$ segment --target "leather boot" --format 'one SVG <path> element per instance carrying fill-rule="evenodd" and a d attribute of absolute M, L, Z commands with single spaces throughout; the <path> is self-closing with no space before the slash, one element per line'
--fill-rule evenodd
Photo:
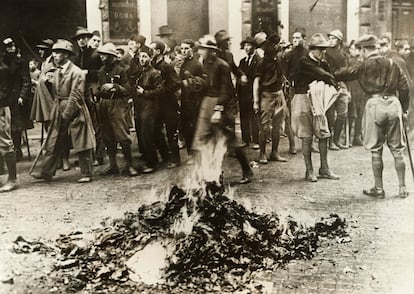
<path fill-rule="evenodd" d="M 0 175 L 4 175 L 6 172 L 5 166 L 4 159 L 2 155 L 0 155 Z"/>
<path fill-rule="evenodd" d="M 116 145 L 109 145 L 111 146 L 107 146 L 107 151 L 109 162 L 109 168 L 100 174 L 104 176 L 113 175 L 119 175 L 120 172 L 117 163 L 116 158 L 116 154 L 117 148 L 116 150 Z"/>
<path fill-rule="evenodd" d="M 303 139 L 302 140 L 302 151 L 304 158 L 306 169 L 305 178 L 307 181 L 314 182 L 318 182 L 317 178 L 314 174 L 312 163 L 311 154 L 311 152 L 312 138 L 305 138 Z"/>
<path fill-rule="evenodd" d="M 335 132 L 334 132 L 333 128 L 331 130 L 330 129 L 331 135 L 329 139 L 329 149 L 334 151 L 338 151 L 340 150 L 338 146 L 335 145 L 334 140 L 334 136 Z"/>
<path fill-rule="evenodd" d="M 122 150 L 123 156 L 124 154 L 124 159 L 126 164 L 126 168 L 125 172 L 129 175 L 128 176 L 134 177 L 132 176 L 137 176 L 138 174 L 137 170 L 133 167 L 132 162 L 131 145 L 129 144 L 121 144 Z"/>
<path fill-rule="evenodd" d="M 14 144 L 15 154 L 16 160 L 21 160 L 23 157 L 22 149 L 21 148 L 21 144 L 22 132 L 20 131 L 14 131 L 11 133 L 13 144 Z"/>
<path fill-rule="evenodd" d="M 321 166 L 319 170 L 319 178 L 323 178 L 327 179 L 338 180 L 340 179 L 340 177 L 334 173 L 330 171 L 328 164 L 327 157 L 328 143 L 328 139 L 320 139 L 319 142 L 320 158 L 321 162 Z"/>
<path fill-rule="evenodd" d="M 5 185 L 4 185 L 0 188 L 0 192 L 7 192 L 16 189 L 17 187 L 16 161 L 16 157 L 14 152 L 10 152 L 6 154 L 5 153 L 4 158 L 5 162 L 7 166 L 8 172 L 8 180 Z"/>
<path fill-rule="evenodd" d="M 271 162 L 272 161 L 287 162 L 288 160 L 280 155 L 278 152 L 278 150 L 280 139 L 280 132 L 278 127 L 273 127 L 272 132 L 272 150 L 269 158 Z"/>
<path fill-rule="evenodd" d="M 340 138 L 345 122 L 346 119 L 342 118 L 337 118 L 334 129 L 333 143 L 340 149 L 348 149 L 348 146 L 344 145 L 345 144 L 340 143 Z"/>

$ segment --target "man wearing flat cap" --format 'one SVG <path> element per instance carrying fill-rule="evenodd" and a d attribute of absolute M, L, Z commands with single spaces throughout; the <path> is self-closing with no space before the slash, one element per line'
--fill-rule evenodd
<path fill-rule="evenodd" d="M 255 116 L 253 108 L 253 82 L 259 62 L 261 59 L 256 52 L 257 43 L 252 37 L 248 37 L 241 42 L 241 47 L 245 52 L 247 56 L 240 60 L 239 68 L 247 75 L 247 83 L 242 83 L 239 79 L 237 85 L 237 95 L 239 103 L 240 118 L 240 122 L 243 142 L 247 145 L 254 149 L 258 149 L 259 131 L 258 123 Z"/>
<path fill-rule="evenodd" d="M 145 164 L 142 170 L 143 173 L 152 173 L 158 168 L 158 160 L 156 142 L 156 123 L 158 118 L 159 108 L 159 98 L 163 90 L 162 78 L 160 71 L 154 69 L 151 63 L 153 52 L 151 48 L 143 46 L 134 60 L 138 59 L 139 66 L 131 67 L 129 77 L 129 86 L 130 94 L 133 98 L 136 118 L 140 123 L 136 126 L 137 130 L 137 134 L 140 134 L 139 141 L 140 152 L 142 153 Z"/>
<path fill-rule="evenodd" d="M 363 126 L 363 135 L 364 147 L 371 152 L 372 166 L 374 178 L 374 187 L 362 190 L 364 195 L 379 198 L 384 198 L 385 194 L 383 186 L 383 163 L 382 156 L 384 144 L 388 144 L 387 145 L 393 155 L 399 183 L 399 189 L 398 196 L 405 199 L 408 195 L 405 180 L 405 171 L 406 167 L 403 152 L 405 148 L 404 134 L 404 123 L 407 118 L 407 113 L 409 105 L 409 91 L 407 79 L 399 66 L 390 59 L 380 55 L 377 46 L 378 39 L 373 35 L 364 35 L 357 41 L 357 46 L 361 48 L 361 53 L 364 60 L 350 67 L 338 69 L 335 73 L 336 79 L 345 81 L 358 79 L 362 89 L 367 94 L 368 98 L 365 108 Z"/>
<path fill-rule="evenodd" d="M 131 65 L 131 60 L 133 60 L 135 56 L 139 53 L 140 48 L 145 45 L 146 39 L 147 38 L 141 35 L 140 35 L 132 34 L 128 42 L 128 50 L 123 56 L 121 61 L 124 65 L 124 66 L 129 68 Z"/>
<path fill-rule="evenodd" d="M 98 71 L 101 67 L 102 63 L 96 48 L 89 47 L 89 42 L 93 35 L 86 28 L 78 27 L 75 34 L 72 38 L 77 44 L 79 48 L 79 52 L 74 61 L 75 64 L 84 71 L 86 75 L 85 94 L 86 103 L 93 121 L 97 145 L 94 154 L 94 164 L 95 166 L 103 164 L 104 151 L 104 145 L 102 141 L 101 132 L 97 115 L 98 110 L 93 100 L 94 94 L 98 87 Z M 68 164 L 65 159 L 64 165 Z"/>
<path fill-rule="evenodd" d="M 316 118 L 313 114 L 310 95 L 308 93 L 310 87 L 309 85 L 315 81 L 321 81 L 328 85 L 336 86 L 336 82 L 334 77 L 330 70 L 329 65 L 324 58 L 324 51 L 331 45 L 321 33 L 313 34 L 308 44 L 309 48 L 309 53 L 299 59 L 294 80 L 294 87 L 295 94 L 292 100 L 292 127 L 296 136 L 302 140 L 302 151 L 306 168 L 305 179 L 310 182 L 317 182 L 318 178 L 334 180 L 338 180 L 340 177 L 331 171 L 328 164 L 328 140 L 331 135 L 328 128 L 324 129 L 321 124 L 317 124 Z M 312 155 L 311 148 L 314 135 L 319 140 L 320 162 L 319 176 L 315 176 L 311 155 Z"/>
<path fill-rule="evenodd" d="M 109 167 L 102 175 L 119 175 L 120 171 L 116 160 L 117 146 L 118 142 L 121 146 L 123 155 L 124 155 L 125 165 L 124 173 L 130 176 L 134 176 L 139 175 L 132 164 L 131 145 L 132 141 L 129 129 L 128 119 L 129 109 L 133 105 L 128 103 L 128 93 L 126 86 L 128 78 L 125 69 L 117 63 L 118 53 L 114 44 L 110 43 L 106 43 L 101 47 L 98 50 L 103 65 L 98 72 L 98 81 L 99 87 L 96 95 L 99 101 L 99 105 L 98 112 L 103 141 L 106 147 L 109 160 Z"/>
<path fill-rule="evenodd" d="M 28 62 L 18 56 L 18 50 L 13 39 L 7 38 L 3 40 L 4 54 L 4 63 L 8 66 L 11 76 L 10 80 L 11 84 L 10 100 L 11 120 L 11 133 L 16 153 L 17 160 L 21 159 L 23 156 L 21 147 L 22 133 L 25 130 L 33 128 L 33 123 L 30 119 L 30 114 L 32 103 L 32 96 L 30 95 L 31 87 L 31 81 L 29 71 Z"/>
<path fill-rule="evenodd" d="M 96 146 L 93 127 L 89 112 L 85 104 L 85 73 L 69 59 L 75 54 L 72 43 L 66 40 L 59 40 L 52 46 L 52 53 L 54 61 L 58 68 L 55 73 L 53 82 L 54 104 L 51 114 L 51 126 L 50 124 L 48 135 L 44 144 L 45 155 L 42 163 L 40 172 L 31 174 L 35 178 L 50 181 L 55 174 L 59 164 L 63 157 L 65 152 L 65 146 L 72 146 L 76 153 L 78 154 L 81 177 L 78 181 L 80 183 L 87 183 L 92 181 L 93 172 L 92 159 L 92 151 Z"/>

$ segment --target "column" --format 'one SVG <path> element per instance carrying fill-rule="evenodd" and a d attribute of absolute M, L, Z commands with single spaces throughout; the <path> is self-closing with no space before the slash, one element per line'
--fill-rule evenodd
<path fill-rule="evenodd" d="M 352 40 L 357 40 L 359 36 L 359 28 L 360 22 L 359 17 L 360 1 L 358 0 L 353 0 L 351 1 L 347 1 L 347 24 L 346 29 L 347 33 L 346 40 L 348 43 Z"/>
<path fill-rule="evenodd" d="M 152 30 L 151 23 L 151 18 L 152 20 L 151 13 L 152 9 L 151 4 L 151 0 L 136 0 L 139 1 L 138 4 L 139 27 L 139 33 L 147 38 L 147 43 L 148 45 L 151 41 L 151 34 Z"/>
<path fill-rule="evenodd" d="M 97 30 L 98 31 L 102 34 L 102 20 L 100 6 L 100 0 L 86 0 L 86 5 L 87 26 L 87 27 L 90 32 Z"/>
<path fill-rule="evenodd" d="M 281 32 L 281 39 L 287 41 L 288 41 L 290 37 L 289 28 L 289 8 L 290 10 L 289 4 L 289 0 L 281 0 L 280 9 L 280 14 L 279 12 L 281 24 L 283 25 L 283 28 Z"/>

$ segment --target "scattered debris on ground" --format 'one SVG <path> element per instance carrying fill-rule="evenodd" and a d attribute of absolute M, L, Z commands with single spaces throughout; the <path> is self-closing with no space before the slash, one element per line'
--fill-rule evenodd
<path fill-rule="evenodd" d="M 143 205 L 135 212 L 126 212 L 123 218 L 117 219 L 92 232 L 92 238 L 86 239 L 80 231 L 59 237 L 55 243 L 59 254 L 51 276 L 53 287 L 70 292 L 76 292 L 82 290 L 95 293 L 147 291 L 157 293 L 179 293 L 183 291 L 192 292 L 202 289 L 207 292 L 236 292 L 250 287 L 253 292 L 261 290 L 264 286 L 255 280 L 256 273 L 276 269 L 292 260 L 311 259 L 316 253 L 321 240 L 337 238 L 348 241 L 345 220 L 334 214 L 322 219 L 312 227 L 307 227 L 290 218 L 281 220 L 276 213 L 262 215 L 249 211 L 242 205 L 226 196 L 223 187 L 212 182 L 197 190 L 185 191 L 176 186 L 171 189 L 167 203 L 159 201 L 149 205 Z M 19 245 L 15 252 L 28 253 L 40 250 L 46 254 L 50 254 L 50 247 L 40 243 L 31 243 L 22 238 L 16 241 Z"/>

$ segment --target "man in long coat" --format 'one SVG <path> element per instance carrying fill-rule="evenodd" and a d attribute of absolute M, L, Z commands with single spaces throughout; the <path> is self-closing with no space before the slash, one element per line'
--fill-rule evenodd
<path fill-rule="evenodd" d="M 78 153 L 79 159 L 79 163 L 82 176 L 77 182 L 84 183 L 92 181 L 92 150 L 96 147 L 96 143 L 91 118 L 85 103 L 85 76 L 84 72 L 70 61 L 69 57 L 74 54 L 73 44 L 66 40 L 58 40 L 52 47 L 54 61 L 58 66 L 53 83 L 52 93 L 55 99 L 55 103 L 51 113 L 51 123 L 44 147 L 46 152 L 40 173 L 33 173 L 32 176 L 39 179 L 50 180 L 55 175 L 58 165 L 64 154 L 64 146 L 71 144 L 74 150 Z"/>

